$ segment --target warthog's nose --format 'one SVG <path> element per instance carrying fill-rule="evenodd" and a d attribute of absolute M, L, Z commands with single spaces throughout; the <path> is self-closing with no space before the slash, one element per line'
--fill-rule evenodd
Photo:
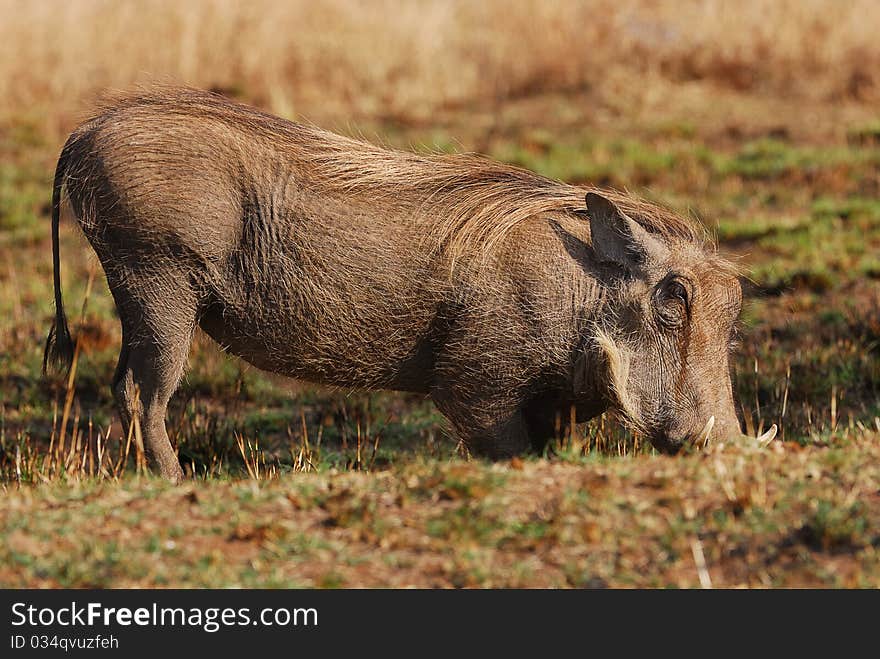
<path fill-rule="evenodd" d="M 650 443 L 654 448 L 662 453 L 673 455 L 679 452 L 685 446 L 693 443 L 695 438 L 686 436 L 679 436 L 660 431 L 649 434 Z"/>
<path fill-rule="evenodd" d="M 768 430 L 758 437 L 753 437 L 743 434 L 738 430 L 730 434 L 722 433 L 727 436 L 719 436 L 719 431 L 716 427 L 716 420 L 713 414 L 706 422 L 699 431 L 688 433 L 683 436 L 679 436 L 662 431 L 652 434 L 650 438 L 652 445 L 658 450 L 665 453 L 674 454 L 686 446 L 692 446 L 699 449 L 709 446 L 712 442 L 738 438 L 747 443 L 755 443 L 762 447 L 769 445 L 776 435 L 777 427 L 774 423 Z"/>
<path fill-rule="evenodd" d="M 659 430 L 650 435 L 650 441 L 655 448 L 663 453 L 674 454 L 687 446 L 701 448 L 707 445 L 715 428 L 715 417 L 713 414 L 698 431 L 681 431 Z"/>

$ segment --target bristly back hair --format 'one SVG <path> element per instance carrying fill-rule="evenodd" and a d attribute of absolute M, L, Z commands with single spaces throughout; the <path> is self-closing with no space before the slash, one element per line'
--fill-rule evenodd
<path fill-rule="evenodd" d="M 406 205 L 435 220 L 431 236 L 453 261 L 466 255 L 491 253 L 517 225 L 531 218 L 550 213 L 582 213 L 585 209 L 585 196 L 589 191 L 600 193 L 652 234 L 702 244 L 708 237 L 701 226 L 666 209 L 623 192 L 592 187 L 570 185 L 515 166 L 500 163 L 475 154 L 419 154 L 391 149 L 339 135 L 311 125 L 286 120 L 210 92 L 176 85 L 154 84 L 119 93 L 106 94 L 100 103 L 96 121 L 121 111 L 137 113 L 141 108 L 154 113 L 157 107 L 167 114 L 220 121 L 231 128 L 237 128 L 250 135 L 261 135 L 275 148 L 288 150 L 293 163 L 313 185 L 331 192 L 362 195 Z"/>

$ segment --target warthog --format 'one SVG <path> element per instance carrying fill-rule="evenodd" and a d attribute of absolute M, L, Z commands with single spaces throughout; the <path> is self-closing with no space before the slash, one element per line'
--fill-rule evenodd
<path fill-rule="evenodd" d="M 540 448 L 554 435 L 556 415 L 574 408 L 579 422 L 611 409 L 663 451 L 740 434 L 728 366 L 730 345 L 742 295 L 735 270 L 704 243 L 704 232 L 673 213 L 621 193 L 567 185 L 524 170 L 470 155 L 419 155 L 391 150 L 281 119 L 201 90 L 156 86 L 115 97 L 73 132 L 60 153 L 53 188 L 52 227 L 56 320 L 46 345 L 46 364 L 69 365 L 73 346 L 63 310 L 59 270 L 58 222 L 63 187 L 82 230 L 100 259 L 122 323 L 122 347 L 112 387 L 124 423 L 139 422 L 148 458 L 163 476 L 177 481 L 183 474 L 165 429 L 166 406 L 183 373 L 194 329 L 200 327 L 225 349 L 261 369 L 308 381 L 349 388 L 402 390 L 427 394 L 474 453 L 497 459 Z M 775 426 L 759 441 L 773 439 Z"/>

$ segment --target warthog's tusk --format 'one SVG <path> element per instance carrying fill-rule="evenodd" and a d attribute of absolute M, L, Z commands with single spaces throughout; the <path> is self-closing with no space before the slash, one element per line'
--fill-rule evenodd
<path fill-rule="evenodd" d="M 764 447 L 768 445 L 775 438 L 777 431 L 777 427 L 774 423 L 765 433 L 757 437 L 756 440 L 760 447 Z"/>
<path fill-rule="evenodd" d="M 715 423 L 715 418 L 713 414 L 708 420 L 704 427 L 701 431 L 699 435 L 698 444 L 701 448 L 708 446 L 710 435 Z"/>

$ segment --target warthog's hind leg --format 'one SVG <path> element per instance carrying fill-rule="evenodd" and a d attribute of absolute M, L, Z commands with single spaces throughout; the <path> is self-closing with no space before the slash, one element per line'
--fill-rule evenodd
<path fill-rule="evenodd" d="M 112 386 L 113 392 L 126 433 L 135 428 L 131 424 L 134 419 L 139 425 L 147 458 L 152 468 L 162 476 L 174 482 L 179 482 L 184 476 L 176 453 L 166 433 L 165 420 L 168 402 L 177 387 L 184 370 L 195 324 L 196 309 L 194 301 L 178 289 L 173 300 L 152 303 L 118 289 L 113 291 L 122 323 L 123 343 Z"/>

